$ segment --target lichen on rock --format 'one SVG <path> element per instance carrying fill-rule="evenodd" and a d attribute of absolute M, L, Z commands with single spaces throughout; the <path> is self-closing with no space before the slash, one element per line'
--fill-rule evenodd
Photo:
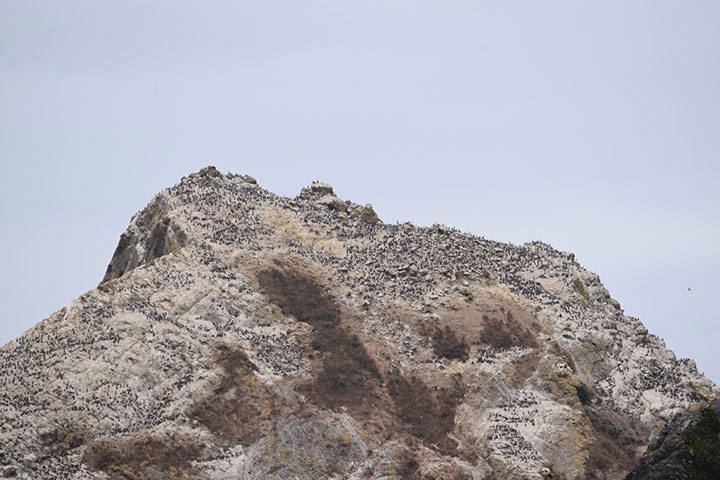
<path fill-rule="evenodd" d="M 680 426 L 720 396 L 718 387 L 698 373 L 693 361 L 679 360 L 635 318 L 626 316 L 594 274 L 584 269 L 573 256 L 538 241 L 519 246 L 495 242 L 439 225 L 383 224 L 373 208 L 340 199 L 330 185 L 316 182 L 292 199 L 269 193 L 248 175 L 223 174 L 210 166 L 158 194 L 132 221 L 121 237 L 102 284 L 0 349 L 0 471 L 12 478 L 151 478 L 246 479 L 389 478 L 620 479 L 632 471 L 637 480 L 663 455 L 670 439 L 685 446 Z"/>

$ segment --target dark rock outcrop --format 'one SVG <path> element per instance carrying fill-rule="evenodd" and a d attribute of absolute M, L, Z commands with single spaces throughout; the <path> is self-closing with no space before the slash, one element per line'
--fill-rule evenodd
<path fill-rule="evenodd" d="M 650 444 L 634 470 L 627 476 L 625 480 L 664 480 L 668 479 L 687 480 L 711 480 L 720 479 L 720 401 L 715 401 L 704 407 L 696 406 L 691 410 L 679 414 L 664 426 L 657 436 Z"/>

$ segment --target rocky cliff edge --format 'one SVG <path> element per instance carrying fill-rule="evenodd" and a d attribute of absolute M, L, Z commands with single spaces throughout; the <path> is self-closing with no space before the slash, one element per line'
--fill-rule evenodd
<path fill-rule="evenodd" d="M 718 388 L 698 373 L 692 360 L 679 360 L 635 318 L 626 316 L 595 275 L 582 268 L 573 257 L 538 241 L 519 246 L 491 241 L 440 225 L 384 224 L 371 206 L 341 200 L 328 184 L 315 183 L 290 199 L 269 193 L 249 176 L 222 174 L 210 166 L 155 196 L 124 232 L 100 285 L 0 349 L 0 471 L 6 477 L 30 479 L 174 478 L 201 479 L 381 479 L 620 479 L 629 473 L 669 420 L 718 398 Z"/>

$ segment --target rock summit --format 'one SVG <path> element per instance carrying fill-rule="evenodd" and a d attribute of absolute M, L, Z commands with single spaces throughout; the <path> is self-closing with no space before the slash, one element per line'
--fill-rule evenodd
<path fill-rule="evenodd" d="M 440 225 L 384 224 L 372 207 L 340 199 L 329 184 L 315 183 L 290 199 L 263 190 L 251 176 L 224 174 L 209 166 L 156 195 L 123 232 L 101 284 L 0 349 L 0 477 L 27 479 L 612 479 L 651 478 L 659 448 L 686 415 L 696 418 L 720 397 L 718 388 L 698 372 L 692 360 L 680 360 L 637 319 L 626 315 L 595 275 L 583 268 L 572 255 L 537 241 L 518 246 L 488 240 Z"/>

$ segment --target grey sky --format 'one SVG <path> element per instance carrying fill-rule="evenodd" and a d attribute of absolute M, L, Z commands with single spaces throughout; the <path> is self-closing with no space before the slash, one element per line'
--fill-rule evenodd
<path fill-rule="evenodd" d="M 384 221 L 440 222 L 492 239 L 517 243 L 538 239 L 574 253 L 583 265 L 596 272 L 629 315 L 637 316 L 681 357 L 694 357 L 700 370 L 719 383 L 720 316 L 714 299 L 720 288 L 720 20 L 720 3 L 713 1 L 498 2 L 468 1 L 257 1 L 232 2 L 124 1 L 2 1 L 0 5 L 0 247 L 0 345 L 97 284 L 130 217 L 158 191 L 206 165 L 255 176 L 269 191 L 292 196 L 315 178 L 330 182 L 342 198 L 372 203 Z"/>

